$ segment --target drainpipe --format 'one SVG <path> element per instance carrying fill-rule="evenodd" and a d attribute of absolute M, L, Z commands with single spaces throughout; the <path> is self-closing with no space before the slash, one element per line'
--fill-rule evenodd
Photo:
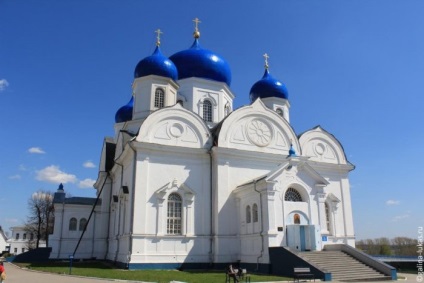
<path fill-rule="evenodd" d="M 133 163 L 133 172 L 132 191 L 132 195 L 130 219 L 129 243 L 129 257 L 131 257 L 132 252 L 133 240 L 133 229 L 134 215 L 135 195 L 135 188 L 136 174 L 137 154 L 136 150 L 132 145 L 133 139 L 131 139 L 128 143 L 129 146 L 132 150 L 134 154 Z M 128 258 L 128 270 L 129 268 L 129 263 L 131 259 L 132 258 Z"/>
<path fill-rule="evenodd" d="M 110 232 L 110 226 L 112 213 L 111 212 L 111 207 L 110 203 L 109 203 L 108 208 L 108 216 L 109 214 L 107 226 L 106 245 L 106 249 L 104 257 L 104 259 L 108 259 L 107 258 L 109 251 Z M 112 186 L 109 193 L 109 202 L 112 202 L 113 202 L 113 197 Z"/>
<path fill-rule="evenodd" d="M 58 256 L 58 258 L 60 258 L 62 242 L 63 231 L 64 227 L 63 229 L 64 216 L 65 202 L 64 200 L 62 203 L 61 223 L 60 235 L 59 239 Z"/>
<path fill-rule="evenodd" d="M 116 262 L 118 256 L 120 240 L 120 235 L 121 217 L 121 200 L 119 200 L 118 205 L 119 203 L 118 216 L 118 230 L 116 236 L 117 243 L 114 260 Z M 121 168 L 121 176 L 120 187 L 122 187 L 123 183 L 123 166 L 124 165 L 117 163 L 115 159 L 115 164 L 119 165 Z"/>
<path fill-rule="evenodd" d="M 261 222 L 261 229 L 260 233 L 261 239 L 261 251 L 260 256 L 257 257 L 257 266 L 256 271 L 260 270 L 259 269 L 259 258 L 260 260 L 263 256 L 264 250 L 264 238 L 263 234 L 264 228 L 263 220 L 262 205 L 262 197 L 261 192 L 257 190 L 256 183 L 257 185 L 257 181 L 255 178 L 254 183 L 254 190 L 259 193 L 260 200 L 259 204 L 260 208 Z"/>
<path fill-rule="evenodd" d="M 213 189 L 212 180 L 213 174 L 212 169 L 213 171 L 212 164 L 212 151 L 211 148 L 208 152 L 209 156 L 210 176 L 210 206 L 211 204 L 210 210 L 211 208 L 210 215 L 210 249 L 209 254 L 210 266 L 212 266 L 214 261 L 213 259 L 214 257 L 213 249 L 214 239 L 214 233 L 213 222 L 214 218 L 213 213 Z"/>

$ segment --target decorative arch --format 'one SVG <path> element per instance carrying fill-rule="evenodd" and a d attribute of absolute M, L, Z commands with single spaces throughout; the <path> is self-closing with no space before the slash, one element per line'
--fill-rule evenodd
<path fill-rule="evenodd" d="M 164 108 L 156 111 L 149 115 L 140 127 L 139 133 L 135 139 L 139 142 L 176 146 L 181 146 L 193 148 L 209 148 L 212 142 L 211 134 L 209 129 L 205 122 L 199 116 L 192 112 L 187 110 L 177 103 L 173 106 Z"/>
<path fill-rule="evenodd" d="M 255 151 L 277 154 L 284 154 L 288 155 L 291 143 L 296 151 L 299 155 L 301 150 L 296 134 L 290 124 L 273 110 L 267 108 L 261 100 L 257 99 L 253 104 L 242 107 L 232 112 L 223 122 L 218 134 L 218 146 L 226 148 L 235 148 L 244 150 Z"/>
<path fill-rule="evenodd" d="M 337 164 L 350 164 L 347 160 L 344 150 L 342 146 L 338 140 L 331 134 L 319 126 L 318 126 L 300 135 L 299 140 L 300 145 L 302 149 L 303 155 L 310 157 L 310 160 L 313 161 L 323 162 Z"/>

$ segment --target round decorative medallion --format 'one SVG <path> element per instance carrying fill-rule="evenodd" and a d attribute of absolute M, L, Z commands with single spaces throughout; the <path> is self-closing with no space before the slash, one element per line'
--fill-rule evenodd
<path fill-rule="evenodd" d="M 184 133 L 184 129 L 182 125 L 178 123 L 174 123 L 170 128 L 170 133 L 173 137 L 178 138 Z"/>
<path fill-rule="evenodd" d="M 250 141 L 256 145 L 262 147 L 266 146 L 270 143 L 272 136 L 272 132 L 269 126 L 264 122 L 258 119 L 253 119 L 247 127 L 247 135 Z"/>
<path fill-rule="evenodd" d="M 316 153 L 320 155 L 323 155 L 325 151 L 325 145 L 321 143 L 317 143 L 319 144 L 316 144 L 315 149 Z"/>

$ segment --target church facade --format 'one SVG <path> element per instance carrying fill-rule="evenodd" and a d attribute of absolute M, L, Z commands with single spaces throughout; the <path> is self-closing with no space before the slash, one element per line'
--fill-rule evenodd
<path fill-rule="evenodd" d="M 202 47 L 199 41 L 200 33 L 196 25 L 193 44 L 189 49 L 178 52 L 168 58 L 161 53 L 159 35 L 154 53 L 139 62 L 134 71 L 133 93 L 129 102 L 118 110 L 115 117 L 115 137 L 105 137 L 96 184 L 97 199 L 81 198 L 67 198 L 62 186 L 55 194 L 55 226 L 49 242 L 52 248 L 51 258 L 66 258 L 70 255 L 80 258 L 108 259 L 131 269 L 169 268 L 238 262 L 257 265 L 269 265 L 268 247 L 284 246 L 296 251 L 321 250 L 326 245 L 343 243 L 353 246 L 355 241 L 350 194 L 349 172 L 355 168 L 347 159 L 340 142 L 331 134 L 319 126 L 299 135 L 295 133 L 290 124 L 290 105 L 286 86 L 269 73 L 267 57 L 263 77 L 253 84 L 250 93 L 250 104 L 234 110 L 230 67 L 222 57 Z"/>

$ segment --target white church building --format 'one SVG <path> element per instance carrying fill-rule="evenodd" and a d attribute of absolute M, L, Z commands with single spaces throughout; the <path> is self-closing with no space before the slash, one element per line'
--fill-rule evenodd
<path fill-rule="evenodd" d="M 355 168 L 348 160 L 341 144 L 332 134 L 318 125 L 301 134 L 295 133 L 290 123 L 290 106 L 288 92 L 284 84 L 270 74 L 266 55 L 264 75 L 251 85 L 250 104 L 234 110 L 230 67 L 222 57 L 200 45 L 200 34 L 196 22 L 193 45 L 187 49 L 176 53 L 168 58 L 161 53 L 159 31 L 155 51 L 136 65 L 130 101 L 116 112 L 115 135 L 104 139 L 96 185 L 97 198 L 66 197 L 65 190 L 62 185 L 55 194 L 55 216 L 54 233 L 50 236 L 51 258 L 93 258 L 109 260 L 132 269 L 166 268 L 216 266 L 237 262 L 247 265 L 264 266 L 270 264 L 269 247 L 286 247 L 294 251 L 320 251 L 325 245 L 342 244 L 354 246 L 355 241 L 349 180 L 349 173 Z"/>

